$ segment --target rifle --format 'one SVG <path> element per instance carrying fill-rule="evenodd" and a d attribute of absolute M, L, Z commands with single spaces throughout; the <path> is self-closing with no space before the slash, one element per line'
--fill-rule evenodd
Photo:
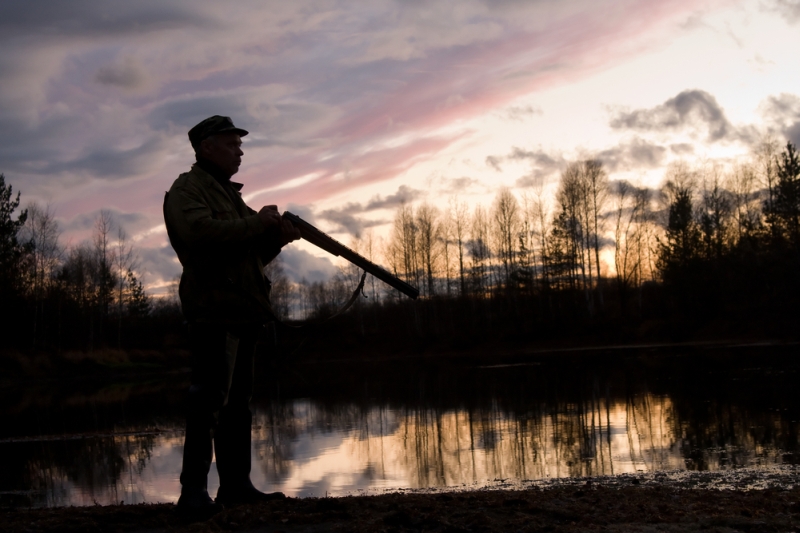
<path fill-rule="evenodd" d="M 300 232 L 301 237 L 312 244 L 336 256 L 340 256 L 410 297 L 415 300 L 419 294 L 419 290 L 401 280 L 384 269 L 360 255 L 294 214 L 286 211 L 282 215 L 284 219 L 289 220 Z"/>

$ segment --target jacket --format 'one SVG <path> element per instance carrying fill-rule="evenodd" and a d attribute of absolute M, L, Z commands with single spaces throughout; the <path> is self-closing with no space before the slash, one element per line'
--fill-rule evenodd
<path fill-rule="evenodd" d="M 277 228 L 267 229 L 255 211 L 249 208 L 241 198 L 241 183 L 229 182 L 235 191 L 230 194 L 212 176 L 195 163 L 189 172 L 180 175 L 166 194 L 163 209 L 168 236 L 183 268 L 179 290 L 183 314 L 189 322 L 230 324 L 263 323 L 274 319 L 269 301 L 270 284 L 263 272 L 264 266 L 281 251 L 280 233 Z"/>

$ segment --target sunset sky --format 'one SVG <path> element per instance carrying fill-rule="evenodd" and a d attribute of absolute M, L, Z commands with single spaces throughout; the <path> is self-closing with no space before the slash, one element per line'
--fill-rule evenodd
<path fill-rule="evenodd" d="M 0 170 L 26 203 L 51 204 L 61 226 L 63 245 L 74 245 L 89 237 L 98 210 L 110 209 L 139 248 L 141 274 L 154 293 L 181 271 L 167 239 L 160 210 L 164 192 L 194 158 L 185 132 L 202 119 L 213 114 L 227 115 L 252 133 L 244 139 L 244 164 L 234 180 L 244 183 L 243 195 L 252 208 L 274 203 L 299 214 L 346 243 L 369 228 L 379 236 L 384 234 L 399 202 L 428 202 L 444 207 L 451 198 L 488 205 L 501 184 L 518 193 L 555 183 L 566 161 L 599 156 L 611 177 L 657 187 L 669 162 L 680 159 L 693 163 L 742 159 L 765 134 L 800 143 L 800 2 L 796 0 L 624 0 L 296 1 L 27 1 L 4 0 L 0 5 Z M 295 244 L 283 253 L 287 271 L 295 280 L 325 278 L 334 268 L 323 252 Z"/>

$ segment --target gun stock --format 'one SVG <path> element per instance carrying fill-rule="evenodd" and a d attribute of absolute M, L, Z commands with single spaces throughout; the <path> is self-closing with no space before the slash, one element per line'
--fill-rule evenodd
<path fill-rule="evenodd" d="M 283 213 L 283 218 L 289 220 L 300 232 L 301 237 L 312 244 L 336 256 L 340 256 L 415 300 L 419 294 L 418 289 L 404 282 L 386 270 L 365 258 L 294 214 L 287 211 Z"/>

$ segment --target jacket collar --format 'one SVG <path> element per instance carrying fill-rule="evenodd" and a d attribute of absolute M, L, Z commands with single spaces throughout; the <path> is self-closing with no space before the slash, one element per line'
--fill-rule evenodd
<path fill-rule="evenodd" d="M 196 163 L 192 166 L 191 170 L 197 177 L 201 179 L 205 186 L 216 189 L 219 193 L 227 195 L 222 185 L 210 174 L 199 165 Z M 240 192 L 243 187 L 242 183 L 230 181 L 230 185 L 236 192 Z"/>

